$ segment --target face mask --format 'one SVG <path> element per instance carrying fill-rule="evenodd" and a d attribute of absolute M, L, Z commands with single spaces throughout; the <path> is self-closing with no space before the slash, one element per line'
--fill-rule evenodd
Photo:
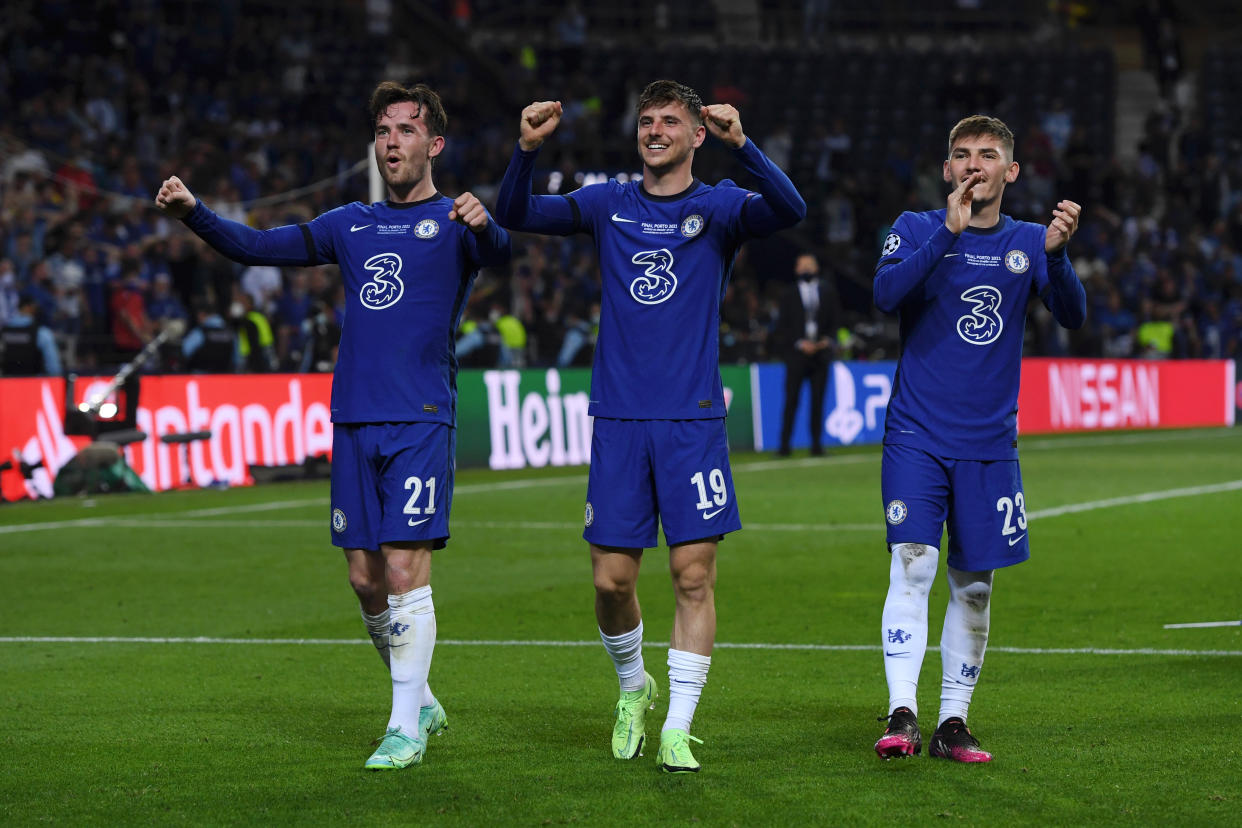
<path fill-rule="evenodd" d="M 796 275 L 799 280 L 808 282 L 815 280 L 816 274 L 812 272 L 808 273 L 800 272 Z"/>

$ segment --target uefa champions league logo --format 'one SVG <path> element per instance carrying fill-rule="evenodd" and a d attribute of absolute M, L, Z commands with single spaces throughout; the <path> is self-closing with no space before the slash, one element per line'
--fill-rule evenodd
<path fill-rule="evenodd" d="M 882 256 L 888 256 L 895 252 L 899 247 L 901 243 L 901 239 L 899 235 L 895 233 L 890 233 L 886 238 L 882 250 Z"/>
<path fill-rule="evenodd" d="M 364 263 L 363 267 L 374 274 L 371 280 L 364 284 L 359 294 L 363 306 L 372 310 L 381 310 L 394 304 L 403 296 L 404 286 L 398 276 L 402 268 L 402 260 L 397 253 L 382 253 L 371 257 Z"/>
<path fill-rule="evenodd" d="M 671 268 L 674 260 L 670 251 L 666 249 L 639 252 L 632 257 L 633 263 L 647 266 L 644 274 L 636 278 L 630 285 L 630 293 L 635 300 L 646 305 L 654 305 L 664 302 L 672 296 L 677 286 L 677 280 Z"/>

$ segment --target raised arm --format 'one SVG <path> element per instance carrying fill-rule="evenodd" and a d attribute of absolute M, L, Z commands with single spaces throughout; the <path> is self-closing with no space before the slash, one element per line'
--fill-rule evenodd
<path fill-rule="evenodd" d="M 538 196 L 533 194 L 533 170 L 539 147 L 558 125 L 562 111 L 560 101 L 534 102 L 523 110 L 520 125 L 520 135 L 518 145 L 504 174 L 497 197 L 496 220 L 505 227 L 517 230 L 559 235 L 569 235 L 577 230 L 573 206 L 563 196 Z"/>
<path fill-rule="evenodd" d="M 715 104 L 702 107 L 700 114 L 707 130 L 731 148 L 745 169 L 757 178 L 759 198 L 749 198 L 744 208 L 744 217 L 747 227 L 756 235 L 765 235 L 793 226 L 805 218 L 807 210 L 805 202 L 785 173 L 769 159 L 743 132 L 738 111 L 730 104 Z"/>
<path fill-rule="evenodd" d="M 318 263 L 308 233 L 301 227 L 292 225 L 260 231 L 243 224 L 220 217 L 193 196 L 177 176 L 173 176 L 165 181 L 156 197 L 156 206 L 167 215 L 181 220 L 194 232 L 221 254 L 234 261 L 248 265 L 309 265 Z"/>
<path fill-rule="evenodd" d="M 1079 329 L 1086 320 L 1086 301 L 1085 290 L 1071 264 L 1066 251 L 1068 242 L 1078 227 L 1081 208 L 1076 202 L 1064 200 L 1058 203 L 1045 235 L 1045 250 L 1047 254 L 1049 284 L 1041 294 L 1041 298 L 1052 313 L 1057 322 L 1068 329 Z"/>

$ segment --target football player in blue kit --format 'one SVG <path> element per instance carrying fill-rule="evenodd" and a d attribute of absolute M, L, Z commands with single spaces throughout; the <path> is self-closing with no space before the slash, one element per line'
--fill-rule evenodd
<path fill-rule="evenodd" d="M 340 266 L 347 302 L 331 396 L 333 455 L 331 478 L 331 539 L 344 553 L 366 626 L 390 669 L 394 700 L 385 734 L 364 767 L 373 770 L 397 769 L 421 762 L 429 736 L 447 726 L 446 715 L 427 684 L 436 631 L 430 581 L 432 551 L 446 546 L 453 489 L 456 393 L 455 331 L 479 268 L 506 265 L 510 255 L 510 239 L 471 192 L 452 199 L 437 192 L 431 176 L 434 160 L 444 148 L 447 119 L 439 96 L 428 87 L 383 82 L 369 100 L 375 159 L 387 188 L 387 200 L 369 205 L 355 202 L 324 213 L 308 223 L 258 231 L 214 214 L 174 176 L 163 183 L 155 201 L 160 210 L 182 221 L 223 255 L 243 264 L 307 266 L 334 263 Z"/>
<path fill-rule="evenodd" d="M 657 523 L 663 524 L 675 597 L 675 614 L 668 657 L 670 702 L 656 759 L 662 770 L 672 773 L 698 772 L 700 765 L 690 750 L 690 725 L 708 674 L 716 627 L 714 596 L 717 545 L 723 535 L 741 528 L 728 457 L 723 390 L 718 365 L 719 308 L 737 250 L 744 240 L 790 227 L 805 217 L 805 204 L 788 178 L 743 133 L 738 111 L 728 103 L 704 106 L 694 89 L 666 80 L 648 84 L 637 105 L 637 149 L 643 165 L 643 180 L 589 185 L 567 195 L 532 196 L 533 169 L 540 145 L 557 129 L 563 110 L 560 101 L 533 102 L 521 112 L 519 141 L 498 193 L 496 220 L 512 229 L 559 235 L 585 233 L 593 237 L 601 270 L 603 296 L 589 407 L 594 423 L 584 530 L 592 558 L 596 616 L 602 641 L 616 668 L 620 686 L 612 739 L 613 756 L 627 760 L 639 756 L 645 739 L 645 716 L 657 693 L 656 683 L 643 667 L 643 628 L 636 588 L 643 548 L 658 546 Z M 709 132 L 733 150 L 735 158 L 758 181 L 758 193 L 742 189 L 726 179 L 713 187 L 694 178 L 691 163 Z"/>
<path fill-rule="evenodd" d="M 882 616 L 884 661 L 890 699 L 887 728 L 874 749 L 884 759 L 920 753 L 916 690 L 928 636 L 928 597 L 937 571 L 940 540 L 947 523 L 949 600 L 941 638 L 942 684 L 938 724 L 929 746 L 931 756 L 965 762 L 991 761 L 966 725 L 968 708 L 985 656 L 994 570 L 1029 558 L 1028 526 L 1017 449 L 1017 404 L 1027 300 L 1038 295 L 1060 324 L 1073 330 L 1084 323 L 1086 308 L 1085 292 L 1066 255 L 1066 245 L 1078 226 L 1080 206 L 1072 201 L 1058 201 L 1048 226 L 1014 219 L 1000 212 L 1003 189 L 1019 177 L 1012 132 L 998 119 L 980 115 L 963 119 L 952 129 L 942 175 L 953 188 L 945 209 L 900 215 L 883 245 L 873 285 L 875 303 L 882 311 L 899 314 L 902 349 L 886 419 L 882 464 L 882 493 L 891 561 L 890 584 Z"/>

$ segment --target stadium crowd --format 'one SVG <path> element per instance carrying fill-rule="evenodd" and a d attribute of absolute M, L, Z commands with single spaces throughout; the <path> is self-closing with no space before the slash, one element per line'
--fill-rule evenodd
<path fill-rule="evenodd" d="M 568 191 L 585 170 L 622 175 L 631 163 L 634 97 L 652 70 L 638 62 L 600 80 L 571 70 L 584 47 L 584 20 L 570 11 L 537 43 L 496 43 L 485 67 L 465 57 L 469 14 L 446 15 L 445 47 L 417 57 L 385 55 L 389 33 L 402 22 L 352 4 L 311 4 L 297 17 L 264 2 L 135 4 L 123 13 L 104 0 L 69 15 L 67 2 L 16 2 L 0 36 L 0 316 L 9 375 L 16 357 L 54 340 L 57 360 L 40 356 L 41 372 L 108 370 L 126 362 L 178 319 L 191 334 L 162 342 L 146 370 L 329 371 L 343 320 L 343 292 L 335 268 L 243 267 L 228 262 L 151 206 L 159 182 L 174 169 L 220 214 L 263 228 L 302 221 L 340 204 L 368 199 L 366 115 L 345 105 L 395 68 L 441 89 L 450 118 L 450 142 L 437 167 L 437 183 L 449 195 L 470 189 L 490 203 L 516 140 L 515 112 L 529 100 L 557 98 L 566 104 L 560 151 L 551 146 L 540 180 L 548 191 Z M 1111 139 L 1062 96 L 1020 101 L 995 82 L 970 82 L 967 97 L 952 97 L 952 77 L 936 99 L 949 122 L 966 113 L 957 103 L 1001 116 L 1015 126 L 1021 178 L 1007 196 L 1006 212 L 1042 222 L 1059 197 L 1083 203 L 1085 218 L 1069 252 L 1089 294 L 1088 325 L 1070 335 L 1035 301 L 1026 345 L 1030 355 L 1236 358 L 1242 349 L 1242 146 L 1214 141 L 1201 117 L 1174 94 L 1176 70 L 1160 73 L 1166 94 L 1149 116 L 1133 159 L 1113 157 Z M 737 104 L 747 133 L 789 173 L 812 209 L 801 227 L 742 249 L 722 306 L 722 361 L 769 360 L 779 296 L 798 250 L 817 252 L 843 303 L 842 353 L 856 359 L 895 358 L 896 324 L 870 307 L 871 271 L 888 224 L 899 212 L 944 206 L 944 184 L 933 174 L 935 143 L 858 136 L 847 117 L 830 117 L 806 131 L 777 116 L 748 120 L 749 91 L 722 70 L 719 79 L 700 88 L 704 98 Z M 512 265 L 482 274 L 464 315 L 457 352 L 466 366 L 590 365 L 601 289 L 589 239 L 515 235 Z M 700 174 L 713 181 L 729 160 L 708 140 Z M 816 43 L 771 44 L 770 59 L 795 61 Z M 506 81 L 505 96 L 480 94 L 487 72 Z"/>

